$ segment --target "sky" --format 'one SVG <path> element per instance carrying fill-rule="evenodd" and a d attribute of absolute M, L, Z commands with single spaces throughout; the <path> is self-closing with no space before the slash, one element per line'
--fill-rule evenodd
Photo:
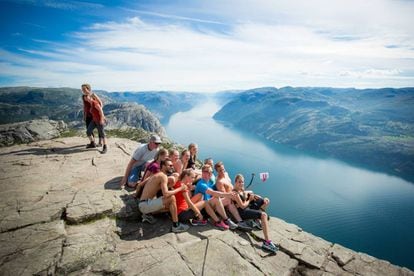
<path fill-rule="evenodd" d="M 216 92 L 226 90 L 241 90 L 259 87 L 353 87 L 357 88 L 404 87 L 414 87 L 414 0 L 262 0 L 150 1 L 88 1 L 22 0 L 8 1 L 0 0 L 0 86 L 72 87 L 77 88 L 83 83 L 90 83 L 93 89 L 100 89 L 108 91 L 160 91 Z"/>

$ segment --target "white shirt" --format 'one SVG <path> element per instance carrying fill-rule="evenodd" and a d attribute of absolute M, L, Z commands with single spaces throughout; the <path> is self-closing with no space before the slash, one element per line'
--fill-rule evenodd
<path fill-rule="evenodd" d="M 158 147 L 150 151 L 148 147 L 148 144 L 142 144 L 141 146 L 136 149 L 132 156 L 133 159 L 137 161 L 136 166 L 139 166 L 153 159 L 158 151 Z"/>

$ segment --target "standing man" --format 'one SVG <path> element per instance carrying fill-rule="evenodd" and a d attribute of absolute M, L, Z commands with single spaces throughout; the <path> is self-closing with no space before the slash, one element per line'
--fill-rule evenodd
<path fill-rule="evenodd" d="M 139 180 L 140 180 L 142 171 L 144 170 L 148 162 L 152 160 L 155 156 L 158 151 L 158 148 L 162 141 L 158 135 L 152 135 L 149 140 L 148 144 L 143 144 L 138 147 L 133 154 L 126 168 L 125 173 L 120 183 L 122 189 L 126 184 L 130 187 L 134 188 Z"/>

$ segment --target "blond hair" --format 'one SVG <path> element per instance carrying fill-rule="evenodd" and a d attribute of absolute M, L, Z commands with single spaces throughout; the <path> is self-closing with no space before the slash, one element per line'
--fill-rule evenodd
<path fill-rule="evenodd" d="M 82 83 L 81 88 L 85 88 L 83 87 L 87 88 L 91 93 L 91 85 L 86 83 L 84 84 L 83 85 Z"/>
<path fill-rule="evenodd" d="M 236 183 L 239 179 L 243 179 L 244 181 L 244 176 L 241 174 L 237 174 L 235 177 L 235 181 Z"/>

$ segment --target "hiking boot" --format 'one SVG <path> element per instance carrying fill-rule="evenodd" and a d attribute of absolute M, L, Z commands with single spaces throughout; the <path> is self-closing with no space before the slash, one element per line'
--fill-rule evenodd
<path fill-rule="evenodd" d="M 228 225 L 223 222 L 225 221 L 220 220 L 222 221 L 216 222 L 214 223 L 214 227 L 215 226 L 221 230 L 228 230 L 229 228 L 229 226 Z"/>
<path fill-rule="evenodd" d="M 276 245 L 271 241 L 263 241 L 262 248 L 263 249 L 269 251 L 273 253 L 276 253 L 279 249 L 277 245 Z"/>
<path fill-rule="evenodd" d="M 89 148 L 96 148 L 96 146 L 95 142 L 91 142 L 91 143 L 86 145 L 87 150 Z"/>
<path fill-rule="evenodd" d="M 172 232 L 177 233 L 184 232 L 188 230 L 189 228 L 189 226 L 185 224 L 179 222 L 177 227 L 172 226 Z"/>
<path fill-rule="evenodd" d="M 103 151 L 102 149 L 101 154 L 105 154 L 107 151 L 107 145 L 103 145 Z"/>
<path fill-rule="evenodd" d="M 236 223 L 234 223 L 229 217 L 228 219 L 224 221 L 229 227 L 232 231 L 233 230 L 239 227 L 238 226 Z"/>
<path fill-rule="evenodd" d="M 241 221 L 237 224 L 237 228 L 241 229 L 239 230 L 247 231 L 251 231 L 254 229 L 248 225 L 245 221 Z"/>
<path fill-rule="evenodd" d="M 203 226 L 207 225 L 207 220 L 202 220 L 192 219 L 191 222 L 192 225 L 195 226 Z"/>
<path fill-rule="evenodd" d="M 152 215 L 148 214 L 142 214 L 142 222 L 148 222 L 150 224 L 155 224 L 156 222 L 156 220 Z"/>

